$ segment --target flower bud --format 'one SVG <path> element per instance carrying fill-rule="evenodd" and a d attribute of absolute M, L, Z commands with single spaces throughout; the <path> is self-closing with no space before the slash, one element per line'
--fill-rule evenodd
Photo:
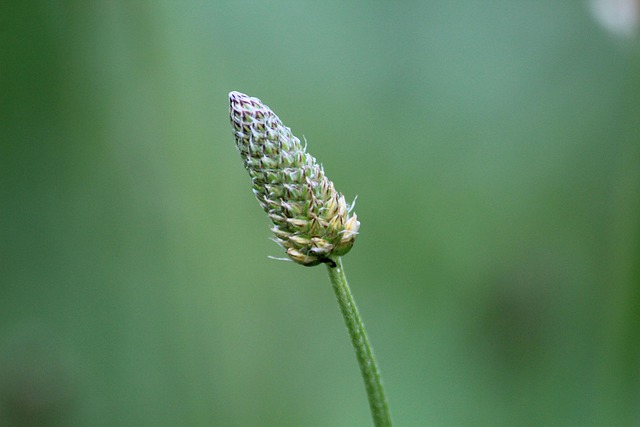
<path fill-rule="evenodd" d="M 323 262 L 335 265 L 332 258 L 346 254 L 353 246 L 360 224 L 355 213 L 351 213 L 343 195 L 335 190 L 333 183 L 325 177 L 323 168 L 292 133 L 271 110 L 258 99 L 238 92 L 231 92 L 229 96 L 230 102 L 230 117 L 236 144 L 246 169 L 249 173 L 256 198 L 272 221 L 275 241 L 283 247 L 286 253 L 294 262 L 307 266 L 313 266 Z"/>

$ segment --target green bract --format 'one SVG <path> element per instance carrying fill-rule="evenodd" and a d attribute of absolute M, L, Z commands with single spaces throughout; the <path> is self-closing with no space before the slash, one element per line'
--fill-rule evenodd
<path fill-rule="evenodd" d="M 350 208 L 343 195 L 335 190 L 332 182 L 326 178 L 322 167 L 306 150 L 292 133 L 271 110 L 258 99 L 238 92 L 231 92 L 229 96 L 230 102 L 230 115 L 235 141 L 251 179 L 254 193 L 260 204 L 275 225 L 271 228 L 278 242 L 294 262 L 307 266 L 313 266 L 323 262 L 334 264 L 332 258 L 346 254 L 353 246 L 360 224 L 355 213 L 350 214 Z"/>

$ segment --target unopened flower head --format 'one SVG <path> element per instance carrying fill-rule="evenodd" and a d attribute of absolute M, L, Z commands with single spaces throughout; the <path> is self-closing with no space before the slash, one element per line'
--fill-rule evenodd
<path fill-rule="evenodd" d="M 238 92 L 231 92 L 229 96 L 230 102 L 230 117 L 236 144 L 251 179 L 254 193 L 260 204 L 274 224 L 272 228 L 277 241 L 293 261 L 306 266 L 312 266 L 323 262 L 334 264 L 332 257 L 344 255 L 352 248 L 360 225 L 356 213 L 350 214 L 350 208 L 342 194 L 336 191 L 332 182 L 326 178 L 322 167 L 301 143 L 271 110 L 258 99 Z"/>

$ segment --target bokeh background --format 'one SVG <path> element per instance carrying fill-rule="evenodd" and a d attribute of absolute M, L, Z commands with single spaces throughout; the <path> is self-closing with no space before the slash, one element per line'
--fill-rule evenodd
<path fill-rule="evenodd" d="M 370 416 L 357 365 L 323 266 L 307 268 L 267 258 L 283 254 L 269 238 L 268 220 L 255 201 L 230 132 L 227 95 L 233 89 L 261 98 L 302 138 L 347 199 L 356 199 L 362 234 L 344 263 L 383 372 L 393 416 L 398 426 L 640 426 L 640 46 L 637 29 L 638 2 L 628 1 L 322 1 L 105 1 L 43 1 L 3 2 L 0 20 L 0 426 L 368 426 Z"/>

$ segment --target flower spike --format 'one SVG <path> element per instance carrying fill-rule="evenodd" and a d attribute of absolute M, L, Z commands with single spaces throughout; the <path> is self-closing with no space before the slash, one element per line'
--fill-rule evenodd
<path fill-rule="evenodd" d="M 306 140 L 304 146 L 269 108 L 258 99 L 235 91 L 229 94 L 231 123 L 236 144 L 246 168 L 250 175 L 254 193 L 260 205 L 271 219 L 276 242 L 282 246 L 290 259 L 299 264 L 310 266 L 326 263 L 335 267 L 334 258 L 346 254 L 353 246 L 360 224 L 355 213 L 351 214 L 351 207 L 346 203 L 343 195 L 335 190 L 334 185 L 325 175 L 322 167 L 313 156 L 306 152 Z"/>

